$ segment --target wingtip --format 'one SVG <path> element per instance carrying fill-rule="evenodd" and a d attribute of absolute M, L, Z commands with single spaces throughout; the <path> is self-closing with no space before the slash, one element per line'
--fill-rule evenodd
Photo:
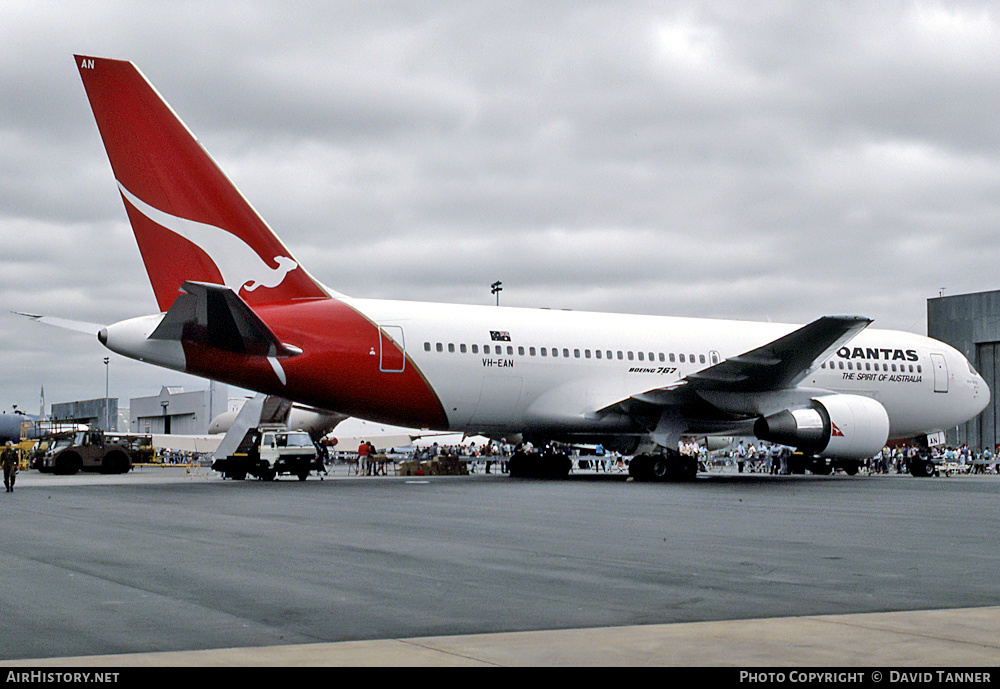
<path fill-rule="evenodd" d="M 863 323 L 866 326 L 874 322 L 874 319 L 869 317 L 853 314 L 848 314 L 846 315 L 835 315 L 827 316 L 827 318 L 843 322 Z"/>

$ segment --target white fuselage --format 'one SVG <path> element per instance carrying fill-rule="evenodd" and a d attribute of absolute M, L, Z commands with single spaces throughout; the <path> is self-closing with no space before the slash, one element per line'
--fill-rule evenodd
<path fill-rule="evenodd" d="M 738 321 L 358 299 L 343 300 L 390 333 L 442 400 L 452 430 L 600 430 L 595 412 L 634 395 L 678 384 L 686 376 L 777 339 L 799 327 L 794 325 Z M 795 389 L 767 395 L 732 395 L 713 398 L 711 403 L 738 414 L 766 415 L 817 394 L 842 393 L 871 397 L 882 404 L 890 416 L 890 437 L 904 437 L 949 428 L 974 416 L 988 403 L 990 393 L 983 380 L 959 351 L 937 340 L 905 332 L 872 329 L 864 331 L 810 373 Z"/>

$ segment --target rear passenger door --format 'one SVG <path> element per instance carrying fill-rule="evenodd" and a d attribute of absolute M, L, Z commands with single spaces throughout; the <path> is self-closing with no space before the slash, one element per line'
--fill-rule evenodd
<path fill-rule="evenodd" d="M 379 326 L 380 338 L 380 350 L 379 355 L 380 371 L 384 373 L 402 373 L 405 368 L 405 339 L 402 326 L 384 324 Z"/>

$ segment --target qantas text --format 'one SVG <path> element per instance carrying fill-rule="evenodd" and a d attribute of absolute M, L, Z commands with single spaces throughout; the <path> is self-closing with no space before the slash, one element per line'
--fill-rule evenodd
<path fill-rule="evenodd" d="M 841 358 L 850 359 L 876 360 L 889 361 L 908 361 L 913 362 L 918 361 L 919 357 L 916 351 L 911 349 L 906 350 L 882 348 L 866 348 L 856 347 L 852 348 L 844 346 L 837 351 L 837 356 Z"/>

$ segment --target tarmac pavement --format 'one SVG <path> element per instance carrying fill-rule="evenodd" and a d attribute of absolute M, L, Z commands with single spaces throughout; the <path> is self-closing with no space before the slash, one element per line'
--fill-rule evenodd
<path fill-rule="evenodd" d="M 725 621 L 677 624 L 396 639 L 174 652 L 126 654 L 0 662 L 3 667 L 353 667 L 730 667 L 769 668 L 778 667 L 869 668 L 948 667 L 952 668 L 995 667 L 1000 663 L 1000 608 L 973 609 Z"/>
<path fill-rule="evenodd" d="M 1000 546 L 994 532 L 1000 477 L 776 477 L 711 473 L 690 484 L 633 484 L 622 477 L 579 474 L 564 482 L 518 481 L 499 476 L 403 478 L 348 477 L 340 471 L 322 481 L 225 482 L 204 468 L 145 468 L 123 476 L 54 477 L 25 471 L 0 506 L 9 539 L 0 540 L 0 566 L 20 583 L 15 592 L 0 592 L 6 633 L 0 644 L 0 664 L 6 667 L 465 666 L 970 667 L 1000 664 Z"/>

